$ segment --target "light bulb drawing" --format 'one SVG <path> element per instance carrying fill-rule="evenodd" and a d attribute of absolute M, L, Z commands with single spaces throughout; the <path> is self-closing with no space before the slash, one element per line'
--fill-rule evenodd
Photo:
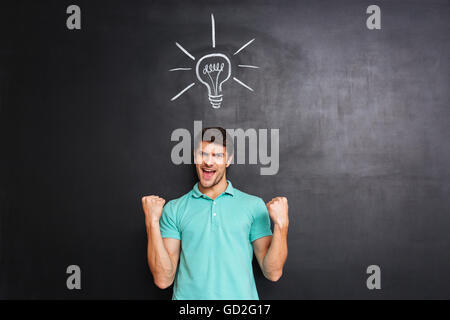
<path fill-rule="evenodd" d="M 198 80 L 207 87 L 209 100 L 213 108 L 220 108 L 223 96 L 222 91 L 222 85 L 231 77 L 231 63 L 226 55 L 218 53 L 204 55 L 196 64 L 196 75 Z"/>
<path fill-rule="evenodd" d="M 208 92 L 208 98 L 212 107 L 216 110 L 222 106 L 223 98 L 223 84 L 232 77 L 231 76 L 232 65 L 230 58 L 223 53 L 218 52 L 214 52 L 205 55 L 200 58 L 195 65 L 195 75 L 198 81 L 206 87 Z M 216 48 L 215 22 L 214 15 L 211 13 L 211 22 L 212 48 Z M 173 101 L 177 99 L 195 85 L 197 82 L 192 82 L 169 100 Z M 193 55 L 179 43 L 175 41 L 175 45 L 188 57 L 195 62 L 196 57 Z M 233 57 L 236 55 L 252 43 L 256 39 L 251 39 L 233 53 Z M 178 67 L 169 69 L 170 72 L 177 71 L 191 71 L 194 67 L 194 65 L 190 67 Z M 253 92 L 254 90 L 249 86 L 234 76 L 233 75 L 232 79 L 240 85 Z M 236 67 L 241 68 L 259 69 L 258 66 L 240 64 Z"/>

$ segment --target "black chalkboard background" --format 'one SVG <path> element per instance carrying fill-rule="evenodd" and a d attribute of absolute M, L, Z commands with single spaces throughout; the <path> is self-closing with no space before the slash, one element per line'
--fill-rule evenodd
<path fill-rule="evenodd" d="M 174 165 L 169 157 L 174 144 L 169 138 L 175 128 L 186 128 L 192 133 L 194 120 L 202 120 L 204 126 L 218 125 L 228 128 L 280 129 L 280 170 L 276 176 L 260 176 L 260 165 L 234 165 L 228 174 L 235 187 L 268 200 L 281 194 L 289 198 L 290 216 L 289 255 L 281 281 L 271 283 L 255 268 L 260 299 L 369 298 L 450 298 L 450 103 L 449 98 L 450 8 L 449 1 L 211 1 L 76 1 L 2 1 L 0 29 L 0 113 L 1 135 L 0 298 L 169 299 L 172 289 L 162 291 L 153 284 L 146 260 L 146 236 L 139 198 L 147 194 L 157 194 L 169 200 L 188 192 L 196 179 L 190 165 Z M 233 57 L 233 74 L 254 89 L 254 93 L 232 81 L 227 82 L 222 108 L 212 109 L 203 87 L 197 84 L 175 101 L 169 100 L 195 79 L 192 72 L 169 72 L 169 68 L 191 66 L 193 62 L 174 45 L 177 41 L 198 57 L 211 48 L 211 13 L 215 14 L 217 50 Z M 82 269 L 82 291 L 66 289 L 66 268 L 74 263 Z M 82 30 L 66 29 L 66 7 L 74 3 L 81 7 Z M 373 3 L 381 7 L 382 30 L 368 30 L 366 8 Z M 366 268 L 373 264 L 381 266 L 382 290 L 368 290 Z M 253 37 L 255 41 L 236 56 L 232 54 Z M 238 69 L 237 64 L 256 64 L 260 69 Z"/>

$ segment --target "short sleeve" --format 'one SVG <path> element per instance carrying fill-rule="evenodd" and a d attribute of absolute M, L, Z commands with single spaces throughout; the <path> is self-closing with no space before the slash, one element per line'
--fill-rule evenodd
<path fill-rule="evenodd" d="M 254 208 L 254 219 L 251 227 L 250 234 L 250 243 L 262 237 L 268 236 L 272 235 L 270 220 L 270 217 L 266 206 L 264 202 L 261 198 L 258 198 Z"/>
<path fill-rule="evenodd" d="M 176 239 L 181 240 L 181 234 L 178 226 L 176 220 L 177 222 L 176 215 L 176 211 L 173 210 L 171 201 L 170 203 L 169 201 L 164 207 L 160 221 L 160 229 L 162 237 L 163 238 L 172 238 Z"/>

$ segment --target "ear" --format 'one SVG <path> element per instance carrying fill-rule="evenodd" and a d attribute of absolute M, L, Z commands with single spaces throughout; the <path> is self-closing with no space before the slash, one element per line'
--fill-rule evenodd
<path fill-rule="evenodd" d="M 227 160 L 226 168 L 227 167 L 228 168 L 231 164 L 233 157 L 233 155 L 231 155 Z"/>

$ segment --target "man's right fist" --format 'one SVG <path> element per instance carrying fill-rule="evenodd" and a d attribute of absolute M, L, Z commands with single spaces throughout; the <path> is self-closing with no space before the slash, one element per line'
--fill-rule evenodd
<path fill-rule="evenodd" d="M 142 197 L 142 204 L 145 215 L 146 222 L 147 226 L 153 222 L 157 222 L 159 223 L 160 218 L 162 214 L 164 203 L 165 205 L 165 200 L 159 196 L 151 195 L 150 196 L 146 196 Z"/>

